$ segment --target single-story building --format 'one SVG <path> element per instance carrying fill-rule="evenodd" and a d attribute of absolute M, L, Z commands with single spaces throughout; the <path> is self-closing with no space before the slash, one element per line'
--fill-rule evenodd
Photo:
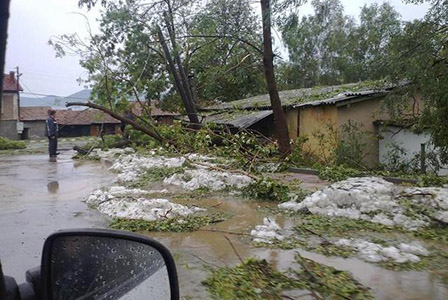
<path fill-rule="evenodd" d="M 101 133 L 106 134 L 112 134 L 119 133 L 121 122 L 107 114 L 95 109 L 73 110 L 66 110 L 57 110 L 56 116 L 59 127 L 59 136 L 64 137 L 89 136 L 100 136 Z M 48 111 L 52 108 L 48 106 L 35 107 L 22 107 L 20 110 L 20 118 L 24 125 L 24 129 L 23 133 L 24 139 L 45 138 L 45 121 L 48 116 Z M 159 122 L 171 125 L 176 114 L 164 111 L 156 107 L 156 103 L 152 103 L 150 111 L 153 118 Z M 139 116 L 145 113 L 145 110 L 136 102 L 131 105 L 132 112 L 136 115 Z"/>
<path fill-rule="evenodd" d="M 48 116 L 48 111 L 52 108 L 49 106 L 42 106 L 40 107 L 21 107 L 20 115 L 20 119 L 21 119 L 24 125 L 23 134 L 23 139 L 36 139 L 45 137 L 45 121 Z"/>
<path fill-rule="evenodd" d="M 59 127 L 59 136 L 64 137 L 89 136 L 99 136 L 101 131 L 107 134 L 112 134 L 118 132 L 121 122 L 102 112 L 97 110 L 85 109 L 87 110 L 57 110 L 56 117 Z M 24 138 L 45 138 L 45 121 L 48 116 L 48 111 L 51 107 L 23 107 L 21 110 L 21 119 L 24 124 Z"/>
<path fill-rule="evenodd" d="M 380 163 L 379 128 L 375 121 L 380 120 L 390 120 L 390 116 L 383 107 L 383 101 L 388 93 L 392 90 L 393 87 L 379 88 L 363 83 L 283 91 L 279 93 L 286 116 L 290 138 L 295 141 L 300 137 L 306 137 L 307 141 L 303 145 L 303 151 L 318 159 L 325 160 L 335 149 L 342 139 L 349 138 L 346 131 L 355 128 L 363 132 L 362 143 L 365 147 L 365 153 L 363 153 L 363 162 L 367 165 L 373 167 Z M 237 130 L 258 128 L 258 131 L 267 136 L 272 135 L 274 127 L 269 95 L 263 95 L 212 106 L 202 109 L 205 114 L 204 122 L 212 122 L 226 125 Z M 414 109 L 419 110 L 420 101 L 417 101 L 417 105 L 412 105 Z"/>
<path fill-rule="evenodd" d="M 5 74 L 3 80 L 3 94 L 0 100 L 0 136 L 8 138 L 13 140 L 17 140 L 21 138 L 23 128 L 19 118 L 19 113 L 20 109 L 19 102 L 19 92 L 23 90 L 16 79 L 16 76 L 14 72 L 10 72 L 9 74 Z"/>

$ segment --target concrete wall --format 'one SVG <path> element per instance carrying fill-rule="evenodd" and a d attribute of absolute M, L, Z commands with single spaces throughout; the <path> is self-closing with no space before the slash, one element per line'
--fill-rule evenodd
<path fill-rule="evenodd" d="M 381 97 L 359 102 L 353 103 L 349 105 L 338 107 L 338 125 L 340 132 L 344 127 L 344 125 L 350 122 L 361 125 L 359 128 L 360 131 L 365 131 L 363 142 L 366 146 L 365 160 L 364 161 L 368 166 L 373 167 L 377 165 L 379 161 L 378 159 L 379 155 L 378 152 L 379 150 L 377 127 L 372 123 L 376 120 L 385 120 L 390 119 L 388 115 L 381 111 L 381 101 L 385 98 Z M 340 137 L 344 136 L 340 133 Z"/>
<path fill-rule="evenodd" d="M 103 132 L 103 134 L 116 134 L 121 133 L 120 126 L 120 124 L 105 124 L 101 125 L 93 124 L 90 127 L 90 136 L 95 136 L 99 137 L 101 134 L 101 129 Z"/>
<path fill-rule="evenodd" d="M 1 110 L 1 114 L 0 119 L 3 120 L 17 120 L 19 119 L 18 114 L 18 107 L 17 94 L 8 93 L 4 93 L 3 96 Z"/>
<path fill-rule="evenodd" d="M 25 136 L 26 134 L 29 139 L 34 139 L 45 138 L 45 121 L 43 120 L 41 121 L 26 121 L 24 122 L 24 126 Z"/>
<path fill-rule="evenodd" d="M 303 151 L 308 153 L 315 157 L 324 161 L 327 159 L 334 149 L 337 136 L 334 136 L 335 131 L 330 128 L 336 129 L 338 122 L 338 112 L 336 106 L 317 106 L 315 107 L 305 107 L 300 109 L 299 122 L 299 136 L 305 136 L 309 139 L 304 145 Z M 322 139 L 318 139 L 318 135 L 323 135 L 325 143 L 322 143 Z"/>
<path fill-rule="evenodd" d="M 16 140 L 20 139 L 20 135 L 17 132 L 17 121 L 15 120 L 0 120 L 0 135 L 1 137 L 5 137 L 12 140 Z"/>
<path fill-rule="evenodd" d="M 380 129 L 381 136 L 384 138 L 379 141 L 379 159 L 380 163 L 387 163 L 386 159 L 387 153 L 391 150 L 390 146 L 394 143 L 405 150 L 403 157 L 403 159 L 407 160 L 411 160 L 415 155 L 420 153 L 421 148 L 421 144 L 426 144 L 427 152 L 435 150 L 432 144 L 430 144 L 430 135 L 426 133 L 417 134 L 413 133 L 407 129 L 394 126 L 381 126 Z M 448 175 L 448 166 L 444 166 L 444 168 L 439 171 L 439 175 Z"/>
<path fill-rule="evenodd" d="M 288 126 L 289 138 L 295 141 L 297 139 L 299 132 L 299 114 L 297 109 L 292 109 L 294 110 L 289 110 L 285 112 L 286 119 Z"/>

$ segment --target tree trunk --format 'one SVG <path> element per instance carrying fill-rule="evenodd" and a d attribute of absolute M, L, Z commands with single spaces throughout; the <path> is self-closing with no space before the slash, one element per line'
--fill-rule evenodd
<path fill-rule="evenodd" d="M 165 38 L 161 29 L 159 25 L 157 28 L 158 35 L 165 57 L 167 61 L 167 65 L 170 72 L 173 76 L 175 86 L 183 102 L 185 108 L 187 112 L 190 122 L 195 124 L 199 124 L 199 120 L 197 114 L 194 104 L 190 101 L 183 86 L 175 65 L 171 56 L 171 54 L 166 43 Z"/>
<path fill-rule="evenodd" d="M 191 92 L 191 88 L 185 70 L 181 61 L 176 41 L 173 20 L 172 22 L 172 17 L 169 17 L 167 12 L 164 12 L 165 23 L 170 37 L 172 48 L 174 52 L 174 56 L 179 72 L 186 96 L 188 97 L 188 101 L 192 104 L 190 104 L 194 109 L 195 113 L 196 112 L 196 108 L 195 104 L 193 100 L 193 96 Z"/>
<path fill-rule="evenodd" d="M 263 46 L 264 44 L 263 62 L 267 86 L 270 97 L 270 100 L 274 116 L 275 129 L 279 145 L 279 149 L 282 157 L 287 156 L 291 151 L 290 142 L 285 114 L 283 110 L 279 96 L 275 77 L 273 59 L 274 57 L 272 47 L 271 24 L 271 15 L 270 0 L 261 0 L 261 4 L 263 25 Z"/>

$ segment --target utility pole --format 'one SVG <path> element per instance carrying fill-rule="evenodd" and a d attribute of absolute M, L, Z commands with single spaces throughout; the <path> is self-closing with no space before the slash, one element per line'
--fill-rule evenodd
<path fill-rule="evenodd" d="M 16 67 L 17 77 L 16 81 L 17 87 L 17 94 L 18 100 L 17 98 L 18 108 L 18 119 L 20 122 L 20 88 L 19 79 L 21 75 L 19 72 L 19 68 L 18 66 Z"/>
<path fill-rule="evenodd" d="M 4 65 L 5 61 L 5 57 L 7 38 L 7 32 L 9 16 L 9 12 L 10 0 L 0 1 L 0 57 L 0 112 L 1 114 L 2 101 L 3 89 Z"/>

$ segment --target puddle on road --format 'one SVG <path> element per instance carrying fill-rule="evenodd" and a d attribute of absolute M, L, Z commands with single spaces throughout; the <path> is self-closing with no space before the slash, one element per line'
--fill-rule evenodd
<path fill-rule="evenodd" d="M 105 166 L 95 162 L 79 162 L 71 160 L 71 154 L 63 153 L 56 163 L 49 163 L 47 155 L 24 155 L 0 156 L 0 256 L 5 274 L 15 277 L 19 283 L 24 281 L 25 271 L 40 264 L 41 253 L 44 240 L 49 234 L 61 229 L 95 227 L 107 227 L 107 222 L 101 214 L 93 210 L 89 210 L 82 200 L 89 195 L 91 191 L 111 184 L 115 177 Z"/>
<path fill-rule="evenodd" d="M 250 237 L 218 232 L 198 231 L 189 233 L 147 233 L 145 234 L 161 241 L 175 254 L 178 269 L 182 296 L 189 296 L 193 299 L 210 299 L 205 288 L 199 283 L 209 275 L 203 264 L 213 267 L 220 266 L 233 266 L 239 263 L 239 258 L 225 237 L 229 238 L 241 258 L 256 257 L 269 260 L 281 270 L 286 270 L 291 267 L 298 267 L 294 262 L 294 250 L 288 250 L 257 248 L 252 247 Z M 448 282 L 442 282 L 440 278 L 430 272 L 408 271 L 397 272 L 381 268 L 376 265 L 367 263 L 355 258 L 346 259 L 337 257 L 329 257 L 301 250 L 300 253 L 305 257 L 341 270 L 350 271 L 356 279 L 366 286 L 370 287 L 376 299 L 390 300 L 409 299 L 448 299 Z M 235 232 L 248 234 L 256 225 L 260 225 L 265 216 L 273 216 L 269 212 L 269 207 L 273 207 L 277 204 L 262 202 L 252 202 L 233 196 L 220 197 L 194 201 L 197 206 L 212 207 L 218 205 L 220 209 L 231 212 L 234 216 L 229 220 L 207 227 L 217 230 Z M 291 223 L 289 218 L 279 215 L 277 219 L 281 225 Z M 187 204 L 188 200 L 181 203 Z"/>

